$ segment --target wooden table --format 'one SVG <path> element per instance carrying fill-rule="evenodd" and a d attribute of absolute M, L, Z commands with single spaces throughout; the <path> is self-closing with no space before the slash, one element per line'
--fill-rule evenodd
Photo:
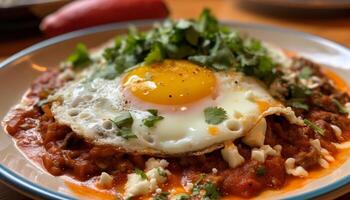
<path fill-rule="evenodd" d="M 314 34 L 333 40 L 346 46 L 350 47 L 350 11 L 338 11 L 337 16 L 327 13 L 327 17 L 320 17 L 314 16 L 310 18 L 306 18 L 303 16 L 296 17 L 276 15 L 269 15 L 263 12 L 265 8 L 260 7 L 253 9 L 234 0 L 166 0 L 171 12 L 171 17 L 176 19 L 181 18 L 193 18 L 197 17 L 203 8 L 206 7 L 210 8 L 219 19 L 226 20 L 234 20 L 249 23 L 254 23 L 265 24 L 289 28 Z M 0 42 L 0 59 L 4 59 L 9 56 L 29 46 L 45 39 L 43 36 L 34 37 L 12 41 L 4 41 Z M 0 200 L 7 199 L 26 199 L 26 198 L 0 184 Z M 350 195 L 348 194 L 339 199 L 350 199 Z"/>

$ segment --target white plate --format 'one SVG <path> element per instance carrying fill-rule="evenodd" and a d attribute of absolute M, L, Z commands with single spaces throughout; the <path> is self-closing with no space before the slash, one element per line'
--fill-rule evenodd
<path fill-rule="evenodd" d="M 0 92 L 1 96 L 0 109 L 0 120 L 8 112 L 9 108 L 18 102 L 33 80 L 41 73 L 33 68 L 33 64 L 44 66 L 51 68 L 55 67 L 71 53 L 78 42 L 83 42 L 89 47 L 93 47 L 99 45 L 118 34 L 125 33 L 128 23 L 115 24 L 97 27 L 71 33 L 45 41 L 24 50 L 11 57 L 0 64 Z M 258 25 L 244 24 L 233 22 L 226 22 L 227 25 L 241 30 L 255 37 L 266 41 L 291 51 L 297 52 L 301 55 L 330 67 L 350 84 L 350 50 L 340 45 L 328 40 L 312 35 L 290 30 Z M 27 160 L 23 154 L 17 149 L 11 137 L 1 129 L 0 132 L 0 177 L 3 182 L 33 197 L 38 197 L 50 199 L 67 199 L 78 198 L 69 191 L 60 177 L 54 177 Z M 326 176 L 310 181 L 304 186 L 295 190 L 287 192 L 272 192 L 269 199 L 304 199 L 318 197 L 337 189 L 338 193 L 332 193 L 332 197 L 338 196 L 348 191 L 350 180 L 350 159 L 332 173 Z M 155 21 L 139 21 L 134 23 L 141 28 L 147 28 Z"/>

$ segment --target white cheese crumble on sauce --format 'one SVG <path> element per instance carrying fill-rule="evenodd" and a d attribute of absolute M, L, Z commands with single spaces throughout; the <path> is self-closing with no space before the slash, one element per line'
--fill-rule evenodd
<path fill-rule="evenodd" d="M 338 149 L 346 149 L 350 148 L 350 141 L 346 141 L 348 142 L 338 143 L 334 143 L 332 142 L 333 145 Z"/>
<path fill-rule="evenodd" d="M 245 160 L 239 153 L 237 148 L 233 143 L 229 143 L 224 145 L 226 146 L 221 150 L 221 154 L 224 160 L 228 163 L 231 168 L 234 168 L 238 166 L 244 162 Z"/>
<path fill-rule="evenodd" d="M 129 174 L 128 174 L 127 178 L 128 178 L 127 182 L 125 186 L 125 192 L 124 197 L 126 198 L 138 196 L 147 194 L 155 191 L 159 188 L 159 184 L 161 184 L 167 181 L 167 177 L 170 173 L 169 171 L 164 168 L 168 166 L 168 162 L 165 160 L 159 160 L 152 158 L 150 158 L 146 163 L 146 170 L 145 174 L 147 177 L 147 179 L 143 179 L 140 175 L 135 173 Z"/>
<path fill-rule="evenodd" d="M 330 125 L 337 139 L 342 141 L 343 140 L 345 139 L 342 137 L 342 131 L 338 126 L 334 125 L 330 124 L 332 125 Z"/>
<path fill-rule="evenodd" d="M 269 156 L 280 156 L 281 150 L 282 150 L 282 146 L 280 145 L 275 145 L 273 149 L 270 145 L 264 145 L 259 148 L 255 148 L 252 150 L 251 157 L 252 160 L 255 160 L 259 162 L 264 163 L 266 158 Z"/>
<path fill-rule="evenodd" d="M 318 161 L 321 167 L 325 168 L 329 168 L 329 162 L 333 162 L 335 160 L 333 156 L 331 155 L 330 154 L 327 149 L 321 147 L 321 145 L 319 139 L 313 139 L 315 140 L 310 140 L 310 143 L 316 150 L 321 156 Z"/>
<path fill-rule="evenodd" d="M 300 177 L 304 178 L 302 177 L 306 177 L 308 176 L 308 172 L 301 166 L 295 166 L 295 159 L 293 158 L 289 158 L 285 161 L 285 165 L 286 173 L 291 175 Z"/>
<path fill-rule="evenodd" d="M 113 177 L 108 174 L 109 173 L 103 172 L 102 172 L 99 178 L 98 185 L 105 188 L 111 187 L 111 186 L 113 182 Z"/>

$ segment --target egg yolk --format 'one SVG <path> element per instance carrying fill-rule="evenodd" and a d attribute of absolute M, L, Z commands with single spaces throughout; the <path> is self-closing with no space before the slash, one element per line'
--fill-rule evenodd
<path fill-rule="evenodd" d="M 185 60 L 164 60 L 163 62 L 150 65 L 143 65 L 129 72 L 123 79 L 123 85 L 129 89 L 133 95 L 142 100 L 148 102 L 165 105 L 178 105 L 191 103 L 214 94 L 216 87 L 216 78 L 213 72 L 210 70 Z"/>

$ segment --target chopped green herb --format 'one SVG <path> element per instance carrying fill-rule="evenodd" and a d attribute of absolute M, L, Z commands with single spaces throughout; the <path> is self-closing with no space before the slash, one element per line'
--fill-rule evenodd
<path fill-rule="evenodd" d="M 299 74 L 299 78 L 304 79 L 308 79 L 313 73 L 312 69 L 310 67 L 306 66 L 304 67 L 303 67 Z"/>
<path fill-rule="evenodd" d="M 185 59 L 216 71 L 229 70 L 233 70 L 240 71 L 248 75 L 253 76 L 263 81 L 268 84 L 272 82 L 276 76 L 275 64 L 272 60 L 266 48 L 262 45 L 260 41 L 248 38 L 248 37 L 219 24 L 217 19 L 211 14 L 210 10 L 205 9 L 197 20 L 184 20 L 174 21 L 168 20 L 161 24 L 157 24 L 153 29 L 147 32 L 138 32 L 135 28 L 131 28 L 127 35 L 116 38 L 114 46 L 104 50 L 103 56 L 109 66 L 99 70 L 97 77 L 110 78 L 117 76 L 134 66 L 143 62 L 150 64 L 161 61 L 165 59 Z M 111 73 L 110 76 L 105 74 Z"/>
<path fill-rule="evenodd" d="M 291 99 L 287 101 L 287 105 L 292 107 L 295 108 L 302 109 L 307 111 L 309 110 L 309 106 L 307 105 L 303 99 Z"/>
<path fill-rule="evenodd" d="M 205 119 L 206 123 L 211 124 L 215 124 L 213 125 L 219 124 L 224 121 L 227 117 L 226 111 L 222 108 L 216 107 L 209 107 L 204 110 Z"/>
<path fill-rule="evenodd" d="M 219 193 L 215 185 L 211 182 L 207 182 L 205 183 L 200 187 L 205 191 L 204 200 L 218 200 L 219 198 Z"/>
<path fill-rule="evenodd" d="M 158 116 L 158 110 L 154 109 L 148 109 L 147 111 L 153 115 L 154 116 Z"/>
<path fill-rule="evenodd" d="M 346 108 L 346 107 L 343 106 L 337 99 L 333 98 L 331 99 L 333 100 L 331 100 L 333 104 L 335 104 L 337 106 L 339 113 L 344 114 L 348 114 L 348 112 Z"/>
<path fill-rule="evenodd" d="M 137 137 L 133 132 L 132 134 L 131 128 L 127 127 L 123 127 L 117 132 L 117 136 L 123 137 L 124 139 L 129 140 L 127 139 L 137 138 Z"/>
<path fill-rule="evenodd" d="M 256 170 L 256 175 L 259 176 L 265 176 L 266 172 L 266 168 L 263 166 L 259 166 Z"/>
<path fill-rule="evenodd" d="M 135 167 L 134 172 L 141 177 L 141 179 L 145 180 L 148 179 L 148 178 L 144 171 L 137 168 L 136 169 Z"/>
<path fill-rule="evenodd" d="M 183 193 L 179 193 L 181 194 L 177 194 L 174 198 L 176 200 L 188 200 L 192 197 L 190 195 Z"/>
<path fill-rule="evenodd" d="M 306 87 L 294 84 L 292 85 L 290 85 L 289 89 L 291 98 L 305 98 L 309 97 L 312 93 L 312 91 Z"/>
<path fill-rule="evenodd" d="M 304 123 L 311 128 L 317 133 L 323 136 L 324 136 L 325 130 L 321 128 L 312 122 L 307 119 L 304 119 Z"/>
<path fill-rule="evenodd" d="M 164 119 L 164 117 L 160 116 L 153 116 L 153 115 L 148 117 L 144 119 L 143 120 L 143 124 L 148 127 L 150 127 L 148 128 L 154 127 L 155 124 L 160 121 Z"/>
<path fill-rule="evenodd" d="M 68 57 L 67 61 L 71 63 L 74 69 L 83 68 L 85 67 L 93 61 L 90 59 L 88 51 L 85 45 L 81 43 L 79 43 L 76 47 L 75 52 Z"/>
<path fill-rule="evenodd" d="M 112 120 L 111 120 L 114 124 L 120 128 L 122 127 L 131 126 L 133 122 L 133 119 L 129 111 L 122 111 L 116 114 L 118 115 Z"/>
<path fill-rule="evenodd" d="M 146 117 L 148 118 L 143 119 L 143 124 L 148 127 L 150 128 L 154 126 L 157 122 L 162 120 L 165 118 L 161 116 L 158 116 L 158 110 L 152 109 L 148 109 L 147 111 L 153 115 Z"/>
<path fill-rule="evenodd" d="M 168 200 L 168 197 L 170 193 L 168 192 L 161 192 L 161 193 L 156 195 L 153 199 L 154 200 Z"/>
<path fill-rule="evenodd" d="M 157 168 L 157 171 L 160 176 L 167 177 L 167 173 L 162 169 L 161 168 Z"/>

